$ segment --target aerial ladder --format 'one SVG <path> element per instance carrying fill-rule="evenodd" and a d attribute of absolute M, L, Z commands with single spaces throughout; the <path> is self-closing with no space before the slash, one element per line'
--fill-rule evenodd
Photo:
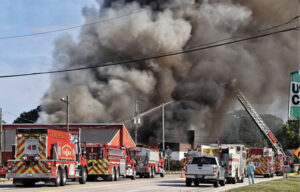
<path fill-rule="evenodd" d="M 284 164 L 284 159 L 286 156 L 283 149 L 281 144 L 280 143 L 273 134 L 270 129 L 265 123 L 260 116 L 252 106 L 241 91 L 236 87 L 232 87 L 232 89 L 234 93 L 237 97 L 239 101 L 253 120 L 259 129 L 267 139 L 271 145 L 276 155 L 275 160 L 276 158 L 276 173 L 278 174 L 282 174 L 282 168 Z"/>

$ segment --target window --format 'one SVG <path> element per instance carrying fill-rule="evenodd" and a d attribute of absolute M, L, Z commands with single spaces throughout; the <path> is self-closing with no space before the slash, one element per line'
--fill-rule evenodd
<path fill-rule="evenodd" d="M 204 164 L 209 164 L 216 165 L 217 163 L 216 164 L 216 159 L 211 157 L 194 157 L 192 161 L 192 164 L 198 164 L 198 166 L 202 166 Z"/>

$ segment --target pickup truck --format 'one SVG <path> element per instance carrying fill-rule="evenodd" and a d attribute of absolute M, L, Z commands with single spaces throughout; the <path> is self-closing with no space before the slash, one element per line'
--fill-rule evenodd
<path fill-rule="evenodd" d="M 225 170 L 224 166 L 220 165 L 218 158 L 217 158 L 213 156 L 194 156 L 191 162 L 191 163 L 186 165 L 186 171 L 185 175 L 186 179 L 186 186 L 191 186 L 192 182 L 194 182 L 194 185 L 197 186 L 201 183 L 213 183 L 215 188 L 220 186 L 218 185 L 224 186 L 226 182 L 225 175 Z"/>

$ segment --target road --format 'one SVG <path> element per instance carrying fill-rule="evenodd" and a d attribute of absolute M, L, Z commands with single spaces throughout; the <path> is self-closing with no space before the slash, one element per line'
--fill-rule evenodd
<path fill-rule="evenodd" d="M 190 187 L 185 187 L 185 178 L 179 178 L 179 175 L 166 175 L 166 177 L 164 178 L 157 177 L 153 179 L 149 179 L 139 178 L 135 180 L 125 179 L 120 179 L 120 181 L 115 182 L 97 181 L 91 182 L 87 182 L 87 184 L 83 185 L 78 184 L 78 182 L 74 182 L 68 181 L 67 185 L 63 187 L 56 187 L 49 185 L 45 185 L 42 183 L 37 183 L 35 187 L 15 187 L 12 182 L 8 182 L 0 184 L 0 191 L 38 192 L 56 192 L 60 191 L 65 192 L 95 192 L 93 191 L 102 192 L 112 191 L 115 192 L 150 192 L 154 191 L 169 192 L 185 192 L 208 191 L 224 191 L 229 189 L 247 185 L 248 181 L 246 180 L 242 183 L 234 184 L 227 184 L 223 187 L 215 188 L 210 184 L 200 184 L 199 187 L 192 186 Z M 270 180 L 282 178 L 283 177 L 265 178 L 259 177 L 261 178 L 256 177 L 255 182 L 257 183 Z"/>

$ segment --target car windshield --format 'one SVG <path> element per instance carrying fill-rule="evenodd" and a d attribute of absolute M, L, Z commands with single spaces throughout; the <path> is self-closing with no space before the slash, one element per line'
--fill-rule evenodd
<path fill-rule="evenodd" d="M 211 157 L 194 157 L 192 161 L 192 164 L 199 164 L 197 165 L 210 164 L 215 165 L 217 164 L 215 158 Z"/>
<path fill-rule="evenodd" d="M 134 158 L 138 164 L 142 163 L 147 161 L 147 152 L 144 150 L 140 150 L 142 151 L 136 151 L 133 157 L 134 157 Z"/>

